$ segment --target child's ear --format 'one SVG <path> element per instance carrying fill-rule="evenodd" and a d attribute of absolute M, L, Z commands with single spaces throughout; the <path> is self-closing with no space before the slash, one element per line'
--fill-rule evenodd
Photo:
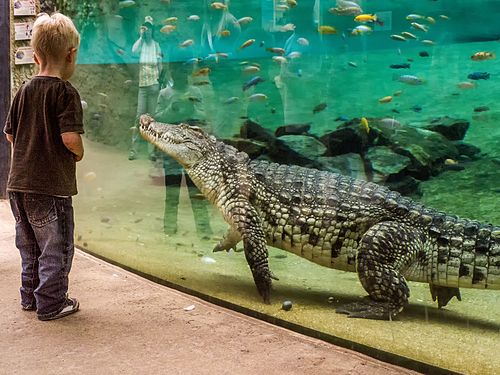
<path fill-rule="evenodd" d="M 67 55 L 66 60 L 70 63 L 77 59 L 77 49 L 75 48 L 71 48 Z"/>
<path fill-rule="evenodd" d="M 35 63 L 37 64 L 35 65 L 40 65 L 40 62 L 35 52 L 33 54 Z"/>

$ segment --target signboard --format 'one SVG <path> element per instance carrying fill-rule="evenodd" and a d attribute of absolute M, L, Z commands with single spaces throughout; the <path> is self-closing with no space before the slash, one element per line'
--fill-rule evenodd
<path fill-rule="evenodd" d="M 15 53 L 15 63 L 16 65 L 27 64 L 33 64 L 35 63 L 34 59 L 33 50 L 31 47 L 18 47 Z"/>
<path fill-rule="evenodd" d="M 35 0 L 13 0 L 14 17 L 15 16 L 35 16 L 36 14 L 36 9 Z"/>
<path fill-rule="evenodd" d="M 15 40 L 30 40 L 32 36 L 33 23 L 32 21 L 30 22 L 26 22 L 16 23 L 14 24 L 15 30 Z"/>

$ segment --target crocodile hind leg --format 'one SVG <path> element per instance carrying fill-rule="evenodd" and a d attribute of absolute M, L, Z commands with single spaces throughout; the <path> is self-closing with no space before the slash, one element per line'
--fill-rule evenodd
<path fill-rule="evenodd" d="M 362 302 L 355 302 L 338 308 L 336 312 L 347 314 L 351 317 L 374 319 L 392 319 L 400 312 L 407 303 L 410 294 L 408 286 L 403 275 L 404 271 L 411 263 L 415 261 L 419 250 L 423 248 L 421 233 L 417 230 L 401 223 L 391 222 L 382 222 L 373 226 L 365 233 L 360 242 L 356 261 L 358 276 L 364 288 L 369 293 L 369 299 Z"/>

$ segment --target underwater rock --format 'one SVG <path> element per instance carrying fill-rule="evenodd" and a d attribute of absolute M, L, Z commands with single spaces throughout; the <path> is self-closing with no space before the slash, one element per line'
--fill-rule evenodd
<path fill-rule="evenodd" d="M 481 149 L 473 145 L 467 143 L 461 142 L 454 142 L 455 146 L 457 149 L 460 156 L 466 156 L 473 159 L 478 157 L 478 153 L 479 155 L 481 153 Z"/>
<path fill-rule="evenodd" d="M 280 140 L 284 142 L 287 146 L 308 158 L 313 160 L 325 154 L 326 150 L 325 145 L 315 138 L 310 136 L 304 135 L 286 135 L 280 137 Z"/>
<path fill-rule="evenodd" d="M 335 130 L 320 137 L 321 142 L 323 142 L 327 148 L 327 152 L 324 156 L 334 156 L 349 153 L 363 153 L 369 146 L 369 142 L 375 135 L 366 132 L 361 125 L 361 119 L 355 118 L 342 124 Z M 368 123 L 371 125 L 372 119 L 368 119 Z"/>
<path fill-rule="evenodd" d="M 356 153 L 347 153 L 349 154 L 340 155 L 332 157 L 319 157 L 318 160 L 322 165 L 322 170 L 324 170 L 335 173 L 338 173 L 355 178 L 363 180 L 368 180 L 367 175 L 366 177 L 364 162 L 360 154 Z"/>
<path fill-rule="evenodd" d="M 436 118 L 431 121 L 429 125 L 425 126 L 425 129 L 440 133 L 448 139 L 454 141 L 463 140 L 468 129 L 470 125 L 470 122 L 464 119 L 454 119 L 447 116 L 443 116 L 445 117 Z"/>
<path fill-rule="evenodd" d="M 251 159 L 257 158 L 258 157 L 266 152 L 266 143 L 264 142 L 248 139 L 234 138 L 229 139 L 224 139 L 223 142 L 232 146 L 239 150 L 244 152 L 248 154 Z"/>
<path fill-rule="evenodd" d="M 306 167 L 317 168 L 322 166 L 314 160 L 312 160 L 289 147 L 280 139 L 276 138 L 270 130 L 266 129 L 254 121 L 247 119 L 240 129 L 240 137 L 244 139 L 250 139 L 264 142 L 266 146 L 264 155 L 274 162 L 285 164 L 293 164 Z"/>
<path fill-rule="evenodd" d="M 286 125 L 278 127 L 275 131 L 275 135 L 276 137 L 280 137 L 286 135 L 303 135 L 308 133 L 311 127 L 311 122 L 307 123 L 301 124 L 294 124 Z"/>
<path fill-rule="evenodd" d="M 396 191 L 405 196 L 422 197 L 422 192 L 420 188 L 420 182 L 416 179 L 407 175 L 401 174 L 395 175 L 390 175 L 387 180 L 383 182 L 383 185 L 394 191 Z"/>
<path fill-rule="evenodd" d="M 370 148 L 366 154 L 366 159 L 370 162 L 372 170 L 379 174 L 386 177 L 392 174 L 396 174 L 402 171 L 412 163 L 409 157 L 402 155 L 396 153 L 386 146 L 378 146 Z"/>

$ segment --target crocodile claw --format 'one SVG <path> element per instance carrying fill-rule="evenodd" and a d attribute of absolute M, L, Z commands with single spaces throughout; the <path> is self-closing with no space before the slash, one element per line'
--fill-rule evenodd
<path fill-rule="evenodd" d="M 431 284 L 430 289 L 433 301 L 437 300 L 438 304 L 438 308 L 445 307 L 453 297 L 457 297 L 458 300 L 461 301 L 461 296 L 459 288 L 449 287 L 437 286 Z"/>
<path fill-rule="evenodd" d="M 336 309 L 336 313 L 347 314 L 349 318 L 363 318 L 368 319 L 387 320 L 391 320 L 395 317 L 398 312 L 391 303 L 383 302 L 379 302 L 370 300 L 366 300 L 362 302 L 356 302 L 348 304 L 341 306 Z"/>
<path fill-rule="evenodd" d="M 263 272 L 254 271 L 253 274 L 255 284 L 260 295 L 263 299 L 264 303 L 270 304 L 270 298 L 272 281 L 271 280 L 271 274 L 269 270 L 267 270 Z"/>

